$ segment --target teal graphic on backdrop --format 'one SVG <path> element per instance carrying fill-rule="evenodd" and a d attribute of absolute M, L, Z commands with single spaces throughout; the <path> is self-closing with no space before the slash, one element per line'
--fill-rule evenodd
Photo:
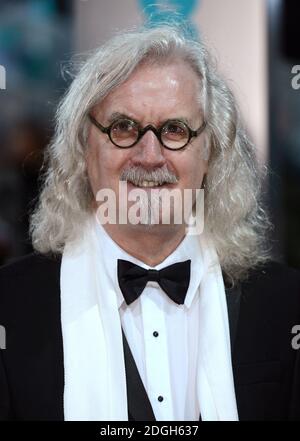
<path fill-rule="evenodd" d="M 161 0 L 155 4 L 155 0 L 137 0 L 143 12 L 147 19 L 149 25 L 154 26 L 158 25 L 162 23 L 167 23 L 174 22 L 178 24 L 183 23 L 189 28 L 186 29 L 191 36 L 196 37 L 198 34 L 197 30 L 194 24 L 192 23 L 191 18 L 197 7 L 199 6 L 200 0 Z"/>

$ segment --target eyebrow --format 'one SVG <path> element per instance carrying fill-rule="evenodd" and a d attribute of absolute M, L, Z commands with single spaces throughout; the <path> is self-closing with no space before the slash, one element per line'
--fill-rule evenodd
<path fill-rule="evenodd" d="M 121 118 L 129 119 L 137 123 L 139 122 L 136 119 L 129 115 L 123 113 L 117 112 L 113 112 L 108 119 L 108 122 L 111 123 Z"/>
<path fill-rule="evenodd" d="M 140 122 L 133 117 L 127 114 L 119 112 L 113 112 L 108 119 L 108 123 L 110 124 L 117 120 L 121 118 L 129 119 L 133 121 L 138 124 L 140 124 Z M 160 123 L 163 123 L 169 120 L 178 120 L 183 122 L 189 126 L 190 127 L 193 125 L 191 119 L 190 119 L 186 117 L 179 116 L 175 117 L 172 117 L 165 120 Z"/>

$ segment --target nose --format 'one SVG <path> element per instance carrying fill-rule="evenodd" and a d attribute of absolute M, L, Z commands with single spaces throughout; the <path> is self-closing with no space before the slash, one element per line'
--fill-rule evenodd
<path fill-rule="evenodd" d="M 159 167 L 163 166 L 166 162 L 164 155 L 164 148 L 159 141 L 155 133 L 149 130 L 142 136 L 137 145 L 133 148 L 134 154 L 132 158 L 132 162 L 136 165 L 141 165 L 147 168 L 152 168 Z"/>

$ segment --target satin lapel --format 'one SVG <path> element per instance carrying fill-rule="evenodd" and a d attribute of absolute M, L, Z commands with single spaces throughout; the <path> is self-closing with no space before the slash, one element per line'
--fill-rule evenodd
<path fill-rule="evenodd" d="M 241 294 L 242 293 L 240 285 L 233 288 L 225 288 L 227 304 L 230 335 L 231 345 L 231 353 L 233 357 L 234 352 L 234 348 L 235 344 L 237 331 L 240 308 Z"/>
<path fill-rule="evenodd" d="M 150 401 L 147 394 L 141 379 L 133 356 L 122 328 L 123 343 L 125 363 L 126 377 L 127 391 L 128 413 L 129 420 L 140 421 L 155 421 L 155 418 Z"/>

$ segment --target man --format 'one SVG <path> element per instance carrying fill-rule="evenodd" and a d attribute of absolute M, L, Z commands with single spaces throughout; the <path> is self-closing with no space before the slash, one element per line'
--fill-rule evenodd
<path fill-rule="evenodd" d="M 260 179 L 253 148 L 245 132 L 232 94 L 215 71 L 203 46 L 184 37 L 176 28 L 162 27 L 123 34 L 106 43 L 83 65 L 58 109 L 56 134 L 47 151 L 47 165 L 39 204 L 32 217 L 31 230 L 36 253 L 1 269 L 0 323 L 6 329 L 6 349 L 1 351 L 0 380 L 0 415 L 2 419 L 43 420 L 255 420 L 300 419 L 300 358 L 292 339 L 294 326 L 300 323 L 300 277 L 298 272 L 271 261 L 265 249 L 265 236 L 269 223 L 260 203 Z M 204 191 L 204 230 L 192 235 L 189 221 L 197 210 L 199 189 Z M 175 217 L 185 211 L 187 189 L 192 199 L 188 215 L 177 222 Z M 166 195 L 176 194 L 171 203 L 166 205 L 160 190 Z M 147 196 L 136 208 L 133 195 Z M 164 222 L 167 209 L 170 220 Z"/>

